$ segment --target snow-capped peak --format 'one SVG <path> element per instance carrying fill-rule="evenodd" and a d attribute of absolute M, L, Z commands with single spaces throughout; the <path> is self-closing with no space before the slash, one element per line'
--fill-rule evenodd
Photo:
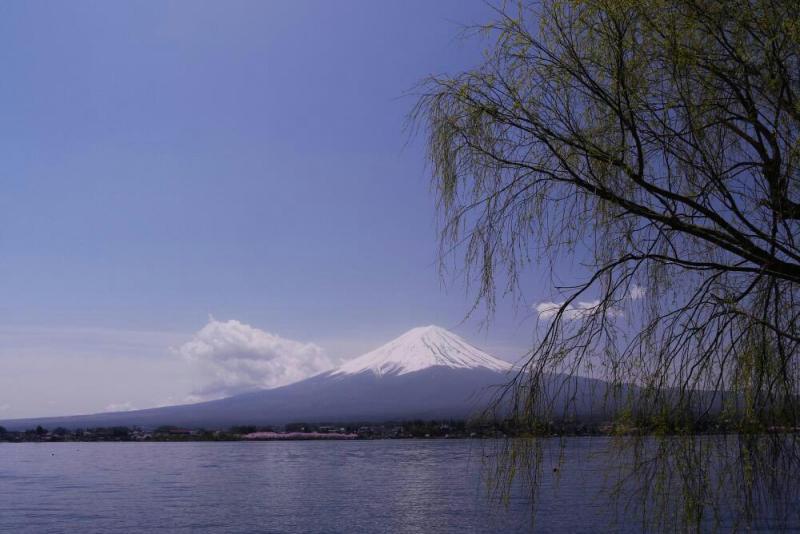
<path fill-rule="evenodd" d="M 422 370 L 430 367 L 441 366 L 460 369 L 473 369 L 482 368 L 504 373 L 513 368 L 511 364 L 493 357 L 471 345 L 462 338 L 443 328 L 431 325 L 412 329 L 399 337 L 372 351 L 347 362 L 333 371 L 330 375 L 350 375 L 369 372 L 379 375 L 393 374 L 400 375 Z"/>

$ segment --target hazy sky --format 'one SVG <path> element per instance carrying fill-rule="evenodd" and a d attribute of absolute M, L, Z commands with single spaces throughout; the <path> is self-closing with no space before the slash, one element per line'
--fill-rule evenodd
<path fill-rule="evenodd" d="M 471 302 L 464 285 L 451 279 L 445 288 L 437 272 L 434 205 L 420 139 L 408 141 L 404 120 L 415 99 L 406 95 L 425 75 L 458 71 L 479 61 L 483 42 L 460 40 L 462 25 L 488 20 L 490 10 L 480 1 L 200 2 L 38 2 L 26 0 L 0 4 L 0 185 L 0 418 L 146 407 L 230 393 L 251 383 L 276 384 L 365 352 L 415 326 L 432 323 L 450 328 L 482 348 L 509 360 L 520 354 L 531 338 L 532 315 L 525 305 L 517 315 L 506 301 L 487 332 L 474 319 L 460 324 Z M 526 281 L 534 298 L 548 298 L 550 289 L 533 271 Z"/>

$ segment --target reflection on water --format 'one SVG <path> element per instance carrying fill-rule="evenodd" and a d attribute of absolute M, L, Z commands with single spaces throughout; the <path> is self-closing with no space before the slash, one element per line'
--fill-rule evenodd
<path fill-rule="evenodd" d="M 217 443 L 120 443 L 0 444 L 0 531 L 27 532 L 110 532 L 290 532 L 525 532 L 530 525 L 524 499 L 513 500 L 508 509 L 496 509 L 487 501 L 480 485 L 481 456 L 475 441 L 377 441 Z"/>
<path fill-rule="evenodd" d="M 542 508 L 546 506 L 545 492 L 553 485 L 548 482 L 554 477 L 562 488 L 586 482 L 586 478 L 574 475 L 588 466 L 603 466 L 591 474 L 598 496 L 614 513 L 601 516 L 603 529 L 672 532 L 677 530 L 696 531 L 766 530 L 773 531 L 800 529 L 800 449 L 797 436 L 790 434 L 755 435 L 665 436 L 512 440 L 494 443 L 486 471 L 487 483 L 494 499 L 503 502 L 521 491 L 527 494 L 534 510 L 535 526 L 542 528 Z"/>
<path fill-rule="evenodd" d="M 149 532 L 432 532 L 622 531 L 769 528 L 800 527 L 796 439 L 785 437 L 706 437 L 696 438 L 578 438 L 496 441 L 444 440 L 230 443 L 60 443 L 0 444 L 0 529 L 16 532 L 108 531 Z"/>
<path fill-rule="evenodd" d="M 728 436 L 677 437 L 621 440 L 616 449 L 620 474 L 617 490 L 620 497 L 633 493 L 639 496 L 637 506 L 646 525 L 663 530 L 675 525 L 690 528 L 720 528 L 724 530 L 766 529 L 774 530 L 800 527 L 800 501 L 798 493 L 798 444 L 795 436 L 779 435 L 745 436 Z"/>

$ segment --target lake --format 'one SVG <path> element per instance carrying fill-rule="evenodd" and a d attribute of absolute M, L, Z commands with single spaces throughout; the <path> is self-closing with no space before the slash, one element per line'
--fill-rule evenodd
<path fill-rule="evenodd" d="M 608 494 L 610 449 L 610 438 L 572 438 L 544 441 L 534 516 L 527 489 L 513 483 L 506 506 L 488 498 L 485 458 L 503 443 L 474 440 L 425 440 L 161 443 L 52 443 L 0 444 L 0 530 L 14 532 L 61 532 L 72 529 L 82 532 L 296 532 L 525 532 L 529 530 L 583 532 L 641 530 L 639 510 L 621 505 Z M 765 511 L 760 519 L 774 526 L 776 518 Z M 721 525 L 732 526 L 724 516 Z"/>

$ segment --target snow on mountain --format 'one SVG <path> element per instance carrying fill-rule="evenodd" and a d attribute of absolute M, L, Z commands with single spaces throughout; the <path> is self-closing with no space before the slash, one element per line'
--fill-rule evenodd
<path fill-rule="evenodd" d="M 493 357 L 471 345 L 460 337 L 441 327 L 431 325 L 412 329 L 399 337 L 372 351 L 347 362 L 338 368 L 330 372 L 330 376 L 372 373 L 379 376 L 390 375 L 402 375 L 434 367 L 445 367 L 457 369 L 486 369 L 497 372 L 504 373 L 512 369 L 514 365 Z"/>

